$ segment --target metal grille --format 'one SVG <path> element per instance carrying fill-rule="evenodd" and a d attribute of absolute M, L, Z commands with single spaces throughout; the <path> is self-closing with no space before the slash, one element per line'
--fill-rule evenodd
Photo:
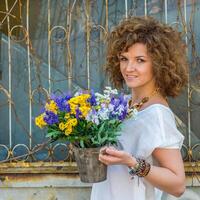
<path fill-rule="evenodd" d="M 180 97 L 175 100 L 170 100 L 171 107 L 176 115 L 177 125 L 186 138 L 182 151 L 182 154 L 185 161 L 199 161 L 199 153 L 200 145 L 199 141 L 200 119 L 200 86 L 199 59 L 198 50 L 200 50 L 199 41 L 199 35 L 200 31 L 198 25 L 200 1 L 190 0 L 146 0 L 142 1 L 130 0 L 103 0 L 105 1 L 89 0 L 0 0 L 0 128 L 0 163 L 4 162 L 22 160 L 31 162 L 36 161 L 52 161 L 71 160 L 71 152 L 67 143 L 55 143 L 49 145 L 44 136 L 45 132 L 40 130 L 34 125 L 33 118 L 38 114 L 42 104 L 52 92 L 57 93 L 61 93 L 67 91 L 75 91 L 80 88 L 91 88 L 97 91 L 101 90 L 105 85 L 109 85 L 109 81 L 105 77 L 103 66 L 105 62 L 105 39 L 109 30 L 120 21 L 120 19 L 129 15 L 150 15 L 184 32 L 184 39 L 188 47 L 188 55 L 190 67 L 190 81 L 186 90 Z"/>

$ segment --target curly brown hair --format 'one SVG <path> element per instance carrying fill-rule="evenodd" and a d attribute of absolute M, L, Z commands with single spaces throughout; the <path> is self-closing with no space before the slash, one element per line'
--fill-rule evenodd
<path fill-rule="evenodd" d="M 169 96 L 174 97 L 178 95 L 186 84 L 188 80 L 188 74 L 186 54 L 186 46 L 181 38 L 181 33 L 175 30 L 167 24 L 163 24 L 159 22 L 153 18 L 148 16 L 149 17 L 130 17 L 125 19 L 117 26 L 114 29 L 108 36 L 107 42 L 107 46 L 106 71 L 108 74 L 112 83 L 113 83 L 116 88 L 122 88 L 123 86 L 124 80 L 120 71 L 120 64 L 118 56 L 123 52 L 127 52 L 129 47 L 136 43 L 142 43 L 146 45 L 148 53 L 152 57 L 153 71 L 155 78 L 156 87 L 158 87 L 161 93 L 164 97 Z"/>

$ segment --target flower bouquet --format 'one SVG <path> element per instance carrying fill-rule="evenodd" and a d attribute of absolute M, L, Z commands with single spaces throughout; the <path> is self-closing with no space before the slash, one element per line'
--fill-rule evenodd
<path fill-rule="evenodd" d="M 123 120 L 136 114 L 135 110 L 129 109 L 128 101 L 128 97 L 122 94 L 118 95 L 118 91 L 107 86 L 102 94 L 91 91 L 80 91 L 73 95 L 57 96 L 53 94 L 45 105 L 42 113 L 35 118 L 35 124 L 41 128 L 47 127 L 47 137 L 50 137 L 54 141 L 62 139 L 62 140 L 70 142 L 73 146 L 75 157 L 78 167 L 81 179 L 84 182 L 98 182 L 106 179 L 106 172 L 104 174 L 101 170 L 106 171 L 106 167 L 103 163 L 99 162 L 98 157 L 100 148 L 107 145 L 115 145 L 120 132 L 120 126 Z M 96 171 L 100 168 L 99 172 Z"/>

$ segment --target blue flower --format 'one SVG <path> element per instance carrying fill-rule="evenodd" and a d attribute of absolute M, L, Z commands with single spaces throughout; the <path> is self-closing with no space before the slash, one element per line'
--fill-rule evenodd
<path fill-rule="evenodd" d="M 98 116 L 98 112 L 94 109 L 92 109 L 88 114 L 86 117 L 86 120 L 89 121 L 90 121 L 96 124 L 97 125 L 99 125 L 100 121 Z"/>
<path fill-rule="evenodd" d="M 127 112 L 128 111 L 124 109 L 118 117 L 118 119 L 122 121 L 126 118 Z"/>
<path fill-rule="evenodd" d="M 40 113 L 44 113 L 46 111 L 44 107 L 43 107 L 40 109 Z"/>
<path fill-rule="evenodd" d="M 50 111 L 46 111 L 45 113 L 44 120 L 48 125 L 52 125 L 59 122 L 58 115 L 57 115 L 54 113 Z"/>
<path fill-rule="evenodd" d="M 91 105 L 92 106 L 96 106 L 97 104 L 96 98 L 94 93 L 95 92 L 91 91 L 91 97 L 87 99 L 89 100 L 87 100 Z"/>
<path fill-rule="evenodd" d="M 72 98 L 72 95 L 68 94 L 63 98 L 67 101 Z"/>
<path fill-rule="evenodd" d="M 56 104 L 58 107 L 60 111 L 64 112 L 67 111 L 65 112 L 70 112 L 70 106 L 67 101 L 68 100 L 72 97 L 68 96 L 65 96 L 64 98 L 60 96 L 56 97 L 57 96 L 51 96 L 54 98 L 52 98 L 56 103 Z"/>
<path fill-rule="evenodd" d="M 81 117 L 82 113 L 79 109 L 80 108 L 76 108 L 76 118 L 79 119 Z"/>

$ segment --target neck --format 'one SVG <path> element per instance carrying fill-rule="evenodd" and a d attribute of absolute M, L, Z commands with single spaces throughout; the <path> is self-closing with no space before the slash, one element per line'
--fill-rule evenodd
<path fill-rule="evenodd" d="M 158 91 L 155 87 L 153 91 L 152 90 L 150 94 L 148 91 L 148 95 L 138 93 L 134 93 L 136 94 L 136 98 L 135 95 L 130 102 L 129 100 L 129 107 L 131 108 L 133 107 L 135 109 L 140 110 L 143 105 L 144 104 L 149 101 L 150 98 L 154 96 L 158 93 Z"/>
<path fill-rule="evenodd" d="M 136 103 L 140 101 L 145 97 L 152 97 L 150 96 L 155 95 L 156 91 L 156 88 L 154 87 L 152 88 L 148 88 L 145 90 L 141 90 L 139 87 L 138 89 L 136 88 L 132 89 L 132 102 Z"/>

